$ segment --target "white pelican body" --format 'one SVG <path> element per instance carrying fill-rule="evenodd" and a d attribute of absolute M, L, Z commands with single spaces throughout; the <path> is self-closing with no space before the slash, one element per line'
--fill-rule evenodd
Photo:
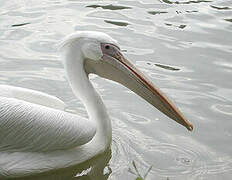
<path fill-rule="evenodd" d="M 192 131 L 192 126 L 169 100 L 128 61 L 121 54 L 116 42 L 109 36 L 103 33 L 86 31 L 73 34 L 67 37 L 62 44 L 61 49 L 63 62 L 71 88 L 76 96 L 83 102 L 88 113 L 89 119 L 84 118 L 64 111 L 65 104 L 57 98 L 40 92 L 16 87 L 0 85 L 0 178 L 26 176 L 79 164 L 88 160 L 103 152 L 110 146 L 112 137 L 111 122 L 101 98 L 95 90 L 88 78 L 88 73 L 94 73 L 102 77 L 110 79 L 120 83 L 129 88 L 165 114 Z"/>

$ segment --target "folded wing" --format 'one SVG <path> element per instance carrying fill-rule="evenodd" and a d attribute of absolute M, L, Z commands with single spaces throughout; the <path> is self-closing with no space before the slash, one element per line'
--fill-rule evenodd
<path fill-rule="evenodd" d="M 95 123 L 91 121 L 73 114 L 43 106 L 12 98 L 0 97 L 0 151 L 9 151 L 16 152 L 23 151 L 38 152 L 51 151 L 75 148 L 76 147 L 85 144 L 91 140 L 94 136 L 96 132 L 96 128 Z"/>

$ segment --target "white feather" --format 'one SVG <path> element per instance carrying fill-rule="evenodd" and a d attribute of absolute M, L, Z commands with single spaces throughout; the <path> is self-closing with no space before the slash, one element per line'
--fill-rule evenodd
<path fill-rule="evenodd" d="M 48 151 L 52 151 L 64 149 L 69 149 L 74 147 L 79 146 L 88 142 L 92 139 L 96 131 L 96 127 L 94 123 L 88 120 L 73 114 L 68 113 L 54 109 L 39 105 L 26 102 L 21 100 L 17 100 L 12 98 L 8 98 L 0 97 L 0 151 L 17 151 L 39 151 L 43 152 Z"/>
<path fill-rule="evenodd" d="M 18 87 L 11 86 L 7 85 L 0 85 L 0 97 L 5 97 L 18 99 L 33 103 L 57 109 L 64 110 L 65 108 L 65 103 L 56 97 L 39 91 L 29 89 Z"/>
<path fill-rule="evenodd" d="M 112 43 L 116 43 L 111 37 L 103 33 L 95 32 L 80 32 L 67 37 L 62 44 L 63 62 L 65 66 L 70 84 L 73 90 L 74 94 L 78 96 L 83 102 L 87 110 L 89 116 L 89 120 L 63 111 L 65 104 L 56 97 L 40 92 L 23 88 L 1 85 L 0 88 L 0 178 L 24 176 L 56 169 L 63 168 L 81 163 L 101 153 L 110 145 L 112 133 L 110 119 L 101 98 L 94 89 L 85 72 L 84 67 L 83 50 L 81 48 L 84 44 L 99 41 L 98 47 L 101 41 Z M 95 52 L 96 55 L 101 52 Z"/>

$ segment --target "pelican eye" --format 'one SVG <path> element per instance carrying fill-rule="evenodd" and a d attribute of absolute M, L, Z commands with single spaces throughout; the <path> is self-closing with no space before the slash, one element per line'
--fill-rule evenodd
<path fill-rule="evenodd" d="M 107 45 L 106 44 L 105 49 L 110 49 L 110 47 L 111 46 Z"/>

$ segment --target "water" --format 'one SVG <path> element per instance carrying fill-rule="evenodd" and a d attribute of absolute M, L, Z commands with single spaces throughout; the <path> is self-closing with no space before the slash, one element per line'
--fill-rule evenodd
<path fill-rule="evenodd" d="M 99 169 L 93 172 L 95 179 L 136 179 L 137 175 L 133 165 L 133 160 L 139 172 L 143 175 L 152 166 L 151 170 L 148 174 L 146 179 L 161 180 L 168 178 L 171 180 L 200 179 L 204 180 L 231 179 L 232 173 L 232 146 L 231 142 L 232 132 L 232 85 L 231 81 L 232 73 L 231 55 L 232 51 L 232 0 L 217 1 L 203 0 L 159 0 L 137 0 L 107 1 L 49 0 L 31 1 L 27 0 L 13 1 L 0 0 L 0 84 L 7 84 L 39 90 L 57 96 L 67 103 L 69 109 L 86 116 L 83 106 L 79 100 L 75 99 L 65 78 L 63 69 L 54 45 L 66 35 L 75 31 L 84 30 L 96 30 L 108 33 L 118 41 L 126 56 L 174 101 L 189 120 L 193 123 L 195 128 L 192 133 L 167 118 L 137 96 L 118 84 L 92 76 L 95 87 L 101 94 L 112 118 L 113 128 L 113 139 L 111 151 L 103 155 L 98 162 Z M 46 179 L 87 179 L 90 177 L 75 175 L 79 172 L 74 168 L 52 174 Z"/>

